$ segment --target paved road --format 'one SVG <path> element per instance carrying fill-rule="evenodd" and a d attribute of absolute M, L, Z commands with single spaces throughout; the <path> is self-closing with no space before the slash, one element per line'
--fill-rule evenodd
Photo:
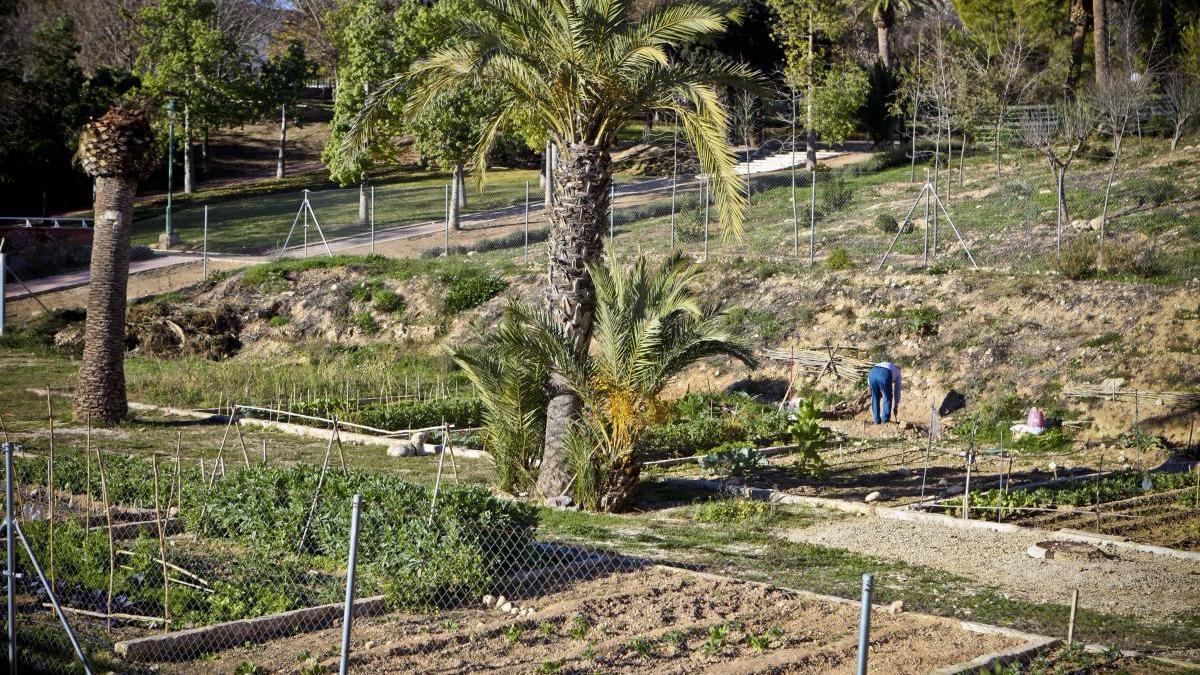
<path fill-rule="evenodd" d="M 5 300 L 12 301 L 45 293 L 70 289 L 86 285 L 90 279 L 90 271 L 86 269 L 30 280 L 24 286 L 10 279 L 5 292 Z M 376 231 L 374 238 L 376 244 L 415 238 L 444 231 L 444 222 L 440 219 L 389 230 Z M 158 253 L 148 260 L 130 262 L 130 275 L 194 261 L 201 258 L 200 254 L 193 252 Z M 790 168 L 794 156 L 797 162 L 803 162 L 803 153 L 781 153 L 751 161 L 749 173 L 754 174 Z M 616 185 L 614 192 L 618 196 L 631 196 L 651 193 L 668 189 L 672 183 L 670 177 Z M 493 220 L 522 215 L 525 205 L 517 205 L 462 216 L 463 225 L 483 224 Z M 328 241 L 329 252 L 335 253 L 369 246 L 371 235 L 367 233 Z M 275 257 L 225 254 L 210 254 L 210 259 L 237 260 L 249 265 L 269 260 Z M 302 245 L 289 247 L 282 256 L 291 258 L 302 257 L 305 253 Z M 309 255 L 318 254 L 326 246 L 318 241 L 309 245 Z M 818 159 L 827 159 L 844 153 L 839 152 L 822 151 L 818 153 Z M 697 184 L 697 177 L 689 176 L 677 184 L 684 186 Z M 542 202 L 530 203 L 531 210 L 542 208 Z M 745 163 L 737 168 L 740 175 L 747 172 Z"/>

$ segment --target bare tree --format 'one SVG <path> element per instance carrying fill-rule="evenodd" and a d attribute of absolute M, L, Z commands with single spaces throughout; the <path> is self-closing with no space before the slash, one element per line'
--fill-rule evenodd
<path fill-rule="evenodd" d="M 1020 103 L 1037 80 L 1028 73 L 1031 51 L 1026 41 L 1024 31 L 1018 26 L 1007 39 L 998 37 L 992 42 L 973 52 L 969 64 L 974 80 L 987 96 L 994 123 L 994 136 L 993 143 L 997 177 L 1001 176 L 1001 161 L 1000 150 L 1004 119 L 1010 108 Z"/>
<path fill-rule="evenodd" d="M 61 7 L 74 21 L 76 36 L 80 43 L 87 46 L 79 54 L 80 65 L 88 72 L 105 66 L 127 71 L 134 70 L 138 51 L 142 45 L 136 38 L 134 27 L 137 15 L 148 0 L 67 0 Z"/>
<path fill-rule="evenodd" d="M 1087 96 L 1089 105 L 1094 109 L 1102 128 L 1112 136 L 1113 151 L 1100 220 L 1100 250 L 1102 256 L 1106 230 L 1108 209 L 1112 185 L 1120 158 L 1123 138 L 1131 124 L 1135 123 L 1141 110 L 1150 102 L 1153 77 L 1148 73 L 1131 72 L 1128 76 L 1110 72 L 1105 80 L 1090 89 Z"/>
<path fill-rule="evenodd" d="M 1025 143 L 1043 152 L 1056 182 L 1057 194 L 1057 243 L 1061 246 L 1061 232 L 1063 225 L 1070 222 L 1068 208 L 1065 196 L 1065 183 L 1067 170 L 1078 152 L 1092 132 L 1094 124 L 1091 109 L 1079 100 L 1062 103 L 1053 116 L 1039 116 L 1029 113 L 1021 114 L 1020 129 Z"/>
<path fill-rule="evenodd" d="M 1174 128 L 1170 146 L 1170 151 L 1174 152 L 1189 120 L 1200 115 L 1200 78 L 1178 72 L 1168 73 L 1163 80 L 1161 90 L 1162 95 L 1160 101 L 1168 118 L 1172 120 Z"/>

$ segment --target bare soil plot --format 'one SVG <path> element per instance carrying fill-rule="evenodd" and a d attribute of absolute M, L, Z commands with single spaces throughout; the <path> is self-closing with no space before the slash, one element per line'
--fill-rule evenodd
<path fill-rule="evenodd" d="M 833 603 L 781 589 L 662 568 L 649 568 L 588 581 L 555 593 L 521 602 L 536 607 L 534 615 L 518 619 L 482 608 L 459 610 L 436 616 L 397 614 L 359 621 L 354 627 L 352 668 L 359 673 L 422 672 L 487 672 L 520 673 L 538 672 L 675 673 L 707 672 L 744 673 L 809 673 L 848 672 L 856 657 L 858 605 Z M 872 618 L 871 669 L 891 673 L 921 673 L 1022 644 L 1020 638 L 964 631 L 958 621 L 908 614 L 876 612 Z M 336 664 L 336 628 L 221 653 L 210 660 L 168 666 L 181 672 L 226 672 L 248 660 L 273 671 L 291 672 L 315 663 L 328 667 Z"/>
<path fill-rule="evenodd" d="M 1121 550 L 1110 550 L 1111 559 L 1095 561 L 1033 559 L 1026 553 L 1029 547 L 1046 537 L 1033 532 L 1005 532 L 953 529 L 934 524 L 867 518 L 855 518 L 783 533 L 789 540 L 838 548 L 935 568 L 985 583 L 996 584 L 1015 597 L 1041 603 L 1069 604 L 1071 589 L 1080 589 L 1080 606 L 1098 611 L 1158 619 L 1176 618 L 1200 605 L 1200 589 L 1195 582 L 1200 576 L 1200 561 Z"/>

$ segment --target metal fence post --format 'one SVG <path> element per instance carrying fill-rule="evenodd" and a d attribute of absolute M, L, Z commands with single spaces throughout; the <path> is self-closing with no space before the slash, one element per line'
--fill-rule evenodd
<path fill-rule="evenodd" d="M 816 189 L 817 174 L 815 164 L 813 168 L 810 172 L 811 178 L 810 201 L 810 221 L 809 244 L 809 264 L 811 268 L 815 263 L 815 211 Z"/>
<path fill-rule="evenodd" d="M 862 592 L 858 650 L 857 667 L 856 671 L 857 675 L 866 675 L 867 671 L 869 642 L 870 619 L 872 606 L 873 580 L 873 573 L 864 573 L 862 579 Z"/>
<path fill-rule="evenodd" d="M 529 221 L 530 205 L 529 198 L 530 186 L 529 181 L 525 181 L 525 188 L 524 211 L 524 263 L 528 266 L 529 258 Z"/>
<path fill-rule="evenodd" d="M 374 215 L 375 197 L 375 187 L 373 184 L 370 188 L 369 218 L 370 226 L 370 246 L 369 250 L 370 254 L 375 254 L 375 219 Z"/>
<path fill-rule="evenodd" d="M 303 246 L 303 257 L 307 259 L 307 245 L 308 237 L 307 233 L 308 229 L 308 214 L 310 209 L 308 195 L 309 191 L 305 188 L 304 193 L 303 216 L 303 233 L 304 237 Z"/>
<path fill-rule="evenodd" d="M 5 303 L 6 283 L 7 274 L 5 254 L 0 251 L 0 335 L 4 335 L 6 319 L 6 307 Z"/>
<path fill-rule="evenodd" d="M 344 609 L 342 633 L 342 646 L 339 673 L 345 675 L 348 671 L 348 663 L 350 648 L 350 640 L 353 617 L 357 553 L 361 506 L 361 494 L 355 494 L 353 498 L 346 591 Z"/>
<path fill-rule="evenodd" d="M 205 203 L 203 211 L 202 245 L 203 275 L 203 279 L 207 281 L 208 273 L 208 254 L 207 243 L 208 221 L 208 205 Z"/>
<path fill-rule="evenodd" d="M 444 255 L 448 258 L 448 254 L 450 231 L 450 221 L 449 210 L 450 206 L 449 202 L 450 198 L 450 189 L 448 183 L 444 188 L 444 223 L 445 227 L 444 244 Z"/>
<path fill-rule="evenodd" d="M 7 630 L 9 671 L 10 675 L 16 675 L 15 625 L 15 549 L 13 512 L 14 506 L 13 489 L 13 443 L 4 443 L 5 465 L 5 519 L 6 541 L 7 545 L 5 574 L 7 583 Z"/>

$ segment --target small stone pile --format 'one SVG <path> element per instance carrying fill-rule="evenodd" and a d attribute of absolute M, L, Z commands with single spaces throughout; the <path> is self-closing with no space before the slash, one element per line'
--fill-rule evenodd
<path fill-rule="evenodd" d="M 531 606 L 522 607 L 509 600 L 502 595 L 494 596 L 489 594 L 484 596 L 482 600 L 485 607 L 489 609 L 496 609 L 503 613 L 518 617 L 523 617 L 532 615 L 536 610 Z"/>

